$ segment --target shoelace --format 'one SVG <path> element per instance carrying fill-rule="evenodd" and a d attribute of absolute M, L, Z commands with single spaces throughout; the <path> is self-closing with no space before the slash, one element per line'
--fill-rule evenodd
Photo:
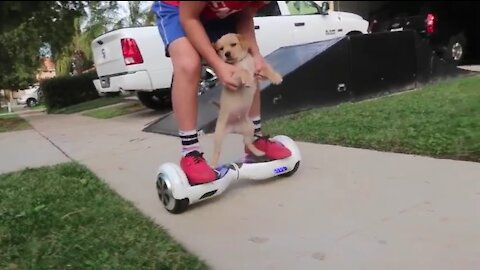
<path fill-rule="evenodd" d="M 203 161 L 204 160 L 203 155 L 203 153 L 193 154 L 192 152 L 192 154 L 188 156 L 192 157 L 194 163 L 197 164 Z"/>
<path fill-rule="evenodd" d="M 270 135 L 264 135 L 259 137 L 258 136 L 258 140 L 263 140 L 267 141 L 268 145 L 269 144 L 275 143 L 274 142 L 270 140 Z"/>

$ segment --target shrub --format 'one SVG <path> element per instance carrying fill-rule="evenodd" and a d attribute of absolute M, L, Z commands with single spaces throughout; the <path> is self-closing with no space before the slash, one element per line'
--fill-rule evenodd
<path fill-rule="evenodd" d="M 96 71 L 89 72 L 74 76 L 62 76 L 46 80 L 41 83 L 41 87 L 43 91 L 45 103 L 48 112 L 57 109 L 63 108 L 68 106 L 95 99 L 99 97 L 98 93 L 92 81 L 97 78 Z"/>

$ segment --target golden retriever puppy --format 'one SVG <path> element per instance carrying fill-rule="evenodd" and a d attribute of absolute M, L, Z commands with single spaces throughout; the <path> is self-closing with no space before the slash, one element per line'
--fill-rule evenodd
<path fill-rule="evenodd" d="M 263 156 L 265 153 L 256 148 L 253 143 L 254 139 L 254 126 L 249 117 L 249 113 L 258 84 L 255 75 L 255 66 L 254 59 L 249 51 L 249 47 L 241 35 L 231 33 L 223 36 L 213 44 L 217 53 L 224 61 L 237 67 L 238 69 L 234 76 L 241 86 L 236 90 L 223 89 L 218 106 L 219 110 L 214 136 L 214 150 L 210 165 L 216 168 L 220 155 L 222 142 L 225 135 L 232 132 L 242 134 L 245 145 L 255 156 Z M 260 72 L 261 78 L 270 80 L 274 84 L 281 84 L 283 77 L 267 65 L 266 69 Z"/>

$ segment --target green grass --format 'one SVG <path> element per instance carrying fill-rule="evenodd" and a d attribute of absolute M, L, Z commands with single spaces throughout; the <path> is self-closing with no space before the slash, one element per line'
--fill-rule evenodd
<path fill-rule="evenodd" d="M 46 105 L 42 103 L 34 107 L 31 109 L 37 111 L 46 110 Z"/>
<path fill-rule="evenodd" d="M 57 114 L 69 114 L 76 113 L 101 107 L 118 103 L 123 101 L 125 100 L 121 97 L 101 97 L 96 99 L 84 102 L 66 107 L 59 109 L 53 109 L 48 113 Z"/>
<path fill-rule="evenodd" d="M 188 252 L 152 221 L 144 217 L 137 209 L 114 193 L 90 171 L 76 163 L 66 163 L 60 165 L 31 169 L 0 175 L 0 269 L 207 269 L 206 264 Z"/>
<path fill-rule="evenodd" d="M 335 106 L 316 109 L 285 117 L 275 119 L 264 124 L 264 130 L 271 134 L 284 134 L 300 141 L 328 144 L 395 152 L 423 155 L 441 158 L 475 161 L 480 161 L 480 76 L 459 78 L 439 83 L 432 84 L 418 90 L 356 103 L 345 103 Z"/>
<path fill-rule="evenodd" d="M 84 115 L 96 118 L 103 119 L 107 119 L 116 117 L 136 112 L 144 109 L 145 108 L 141 103 L 137 102 L 128 102 L 126 103 L 114 106 L 102 108 L 94 110 L 84 113 Z"/>
<path fill-rule="evenodd" d="M 0 132 L 8 132 L 21 130 L 30 129 L 31 127 L 29 123 L 27 121 L 20 117 L 16 114 L 12 113 L 12 114 L 1 115 L 0 118 Z"/>

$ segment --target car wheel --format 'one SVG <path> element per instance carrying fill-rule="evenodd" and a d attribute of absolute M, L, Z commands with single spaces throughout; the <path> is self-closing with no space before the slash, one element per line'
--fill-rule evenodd
<path fill-rule="evenodd" d="M 163 110 L 171 107 L 171 98 L 170 91 L 161 91 L 163 92 L 157 91 L 150 92 L 144 91 L 137 91 L 136 93 L 138 98 L 142 104 L 148 108 L 155 110 Z"/>
<path fill-rule="evenodd" d="M 26 102 L 28 107 L 32 107 L 36 106 L 37 102 L 36 99 L 32 98 L 29 98 Z"/>
<path fill-rule="evenodd" d="M 450 61 L 456 64 L 457 65 L 459 64 L 463 61 L 465 53 L 466 40 L 465 35 L 462 33 L 457 35 L 450 38 L 445 55 L 446 60 Z"/>

